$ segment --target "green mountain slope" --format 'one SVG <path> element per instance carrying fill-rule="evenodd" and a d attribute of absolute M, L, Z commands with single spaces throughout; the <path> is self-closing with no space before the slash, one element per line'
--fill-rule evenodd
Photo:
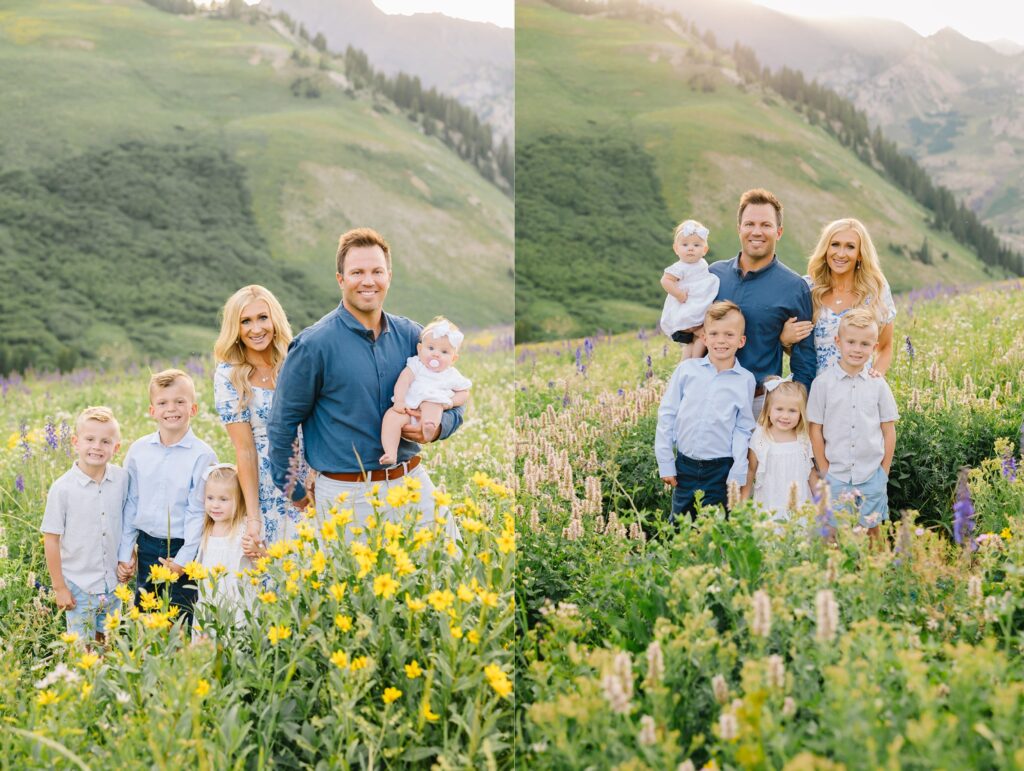
<path fill-rule="evenodd" d="M 516 185 L 517 269 L 517 330 L 524 340 L 622 330 L 657 321 L 664 295 L 658 283 L 662 269 L 675 259 L 671 251 L 671 227 L 685 217 L 699 218 L 711 228 L 711 260 L 729 257 L 736 253 L 735 206 L 741 192 L 751 187 L 767 187 L 779 195 L 785 206 L 785 233 L 777 248 L 782 261 L 801 272 L 823 224 L 843 216 L 859 217 L 869 226 L 888 279 L 896 291 L 943 281 L 977 281 L 990 276 L 972 253 L 943 233 L 929 231 L 927 212 L 775 95 L 742 83 L 727 56 L 713 51 L 682 27 L 650 11 L 642 12 L 648 20 L 572 15 L 535 0 L 517 4 L 517 162 Z M 927 240 L 932 265 L 913 257 Z M 637 179 L 647 173 L 654 188 Z"/>
<path fill-rule="evenodd" d="M 168 15 L 136 0 L 96 2 L 13 0 L 0 9 L 0 135 L 0 259 L 15 288 L 0 298 L 1 354 L 52 367 L 58 359 L 85 361 L 109 343 L 106 357 L 208 352 L 223 299 L 242 284 L 263 281 L 282 297 L 295 327 L 300 328 L 337 304 L 332 260 L 340 232 L 363 224 L 378 228 L 392 242 L 396 272 L 388 309 L 421 319 L 442 312 L 468 327 L 508 323 L 512 316 L 512 208 L 510 200 L 434 138 L 428 137 L 390 104 L 352 89 L 332 62 L 302 64 L 291 56 L 295 46 L 270 23 Z M 302 77 L 317 85 L 319 98 L 293 95 L 292 85 Z M 67 175 L 84 176 L 72 185 Z"/>

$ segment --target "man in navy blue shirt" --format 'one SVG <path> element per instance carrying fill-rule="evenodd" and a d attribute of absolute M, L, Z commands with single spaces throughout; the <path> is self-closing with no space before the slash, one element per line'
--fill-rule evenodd
<path fill-rule="evenodd" d="M 317 512 L 327 513 L 339 494 L 348 493 L 348 506 L 355 506 L 355 525 L 362 525 L 371 508 L 364 498 L 373 483 L 381 483 L 381 500 L 392 482 L 402 484 L 406 475 L 420 481 L 421 523 L 433 523 L 433 484 L 420 462 L 418 444 L 449 436 L 462 423 L 462 408 L 446 410 L 433 436 L 423 436 L 421 425 L 404 427 L 396 466 L 382 468 L 377 460 L 381 454 L 381 421 L 391 402 L 395 384 L 409 357 L 415 355 L 422 326 L 408 319 L 383 312 L 383 305 L 392 277 L 390 248 L 385 240 L 374 230 L 360 227 L 341 236 L 336 257 L 337 279 L 343 297 L 339 306 L 293 339 L 279 377 L 268 429 L 272 475 L 276 486 L 289 492 L 296 507 L 303 508 L 309 501 L 303 480 L 297 478 L 293 446 L 301 424 L 305 460 L 316 473 L 315 495 Z"/>
<path fill-rule="evenodd" d="M 754 375 L 756 385 L 753 412 L 755 418 L 760 412 L 764 399 L 763 381 L 769 376 L 782 374 L 782 346 L 779 339 L 785 322 L 793 317 L 806 322 L 812 319 L 812 305 L 809 288 L 802 277 L 780 262 L 775 254 L 775 245 L 782 235 L 783 208 L 776 196 L 764 189 L 752 189 L 741 196 L 737 217 L 741 249 L 735 258 L 712 263 L 709 270 L 719 278 L 720 284 L 716 301 L 730 300 L 740 307 L 746 320 L 746 345 L 738 351 L 737 357 L 743 367 Z M 794 379 L 809 389 L 816 374 L 816 357 L 812 337 L 808 337 L 793 346 L 790 361 Z"/>

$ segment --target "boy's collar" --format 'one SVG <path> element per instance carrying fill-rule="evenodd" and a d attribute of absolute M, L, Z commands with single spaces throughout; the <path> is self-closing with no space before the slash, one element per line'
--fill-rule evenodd
<path fill-rule="evenodd" d="M 853 377 L 858 377 L 862 379 L 870 379 L 869 370 L 869 365 L 865 364 L 860 371 L 851 375 L 847 370 L 842 367 L 841 363 L 837 361 L 835 366 L 839 371 L 841 376 L 855 378 Z"/>
<path fill-rule="evenodd" d="M 77 459 L 72 466 L 74 479 L 80 486 L 84 487 L 91 483 L 96 481 L 80 468 Z M 103 481 L 112 481 L 112 476 L 109 461 L 104 468 Z"/>
<path fill-rule="evenodd" d="M 191 448 L 194 436 L 190 425 L 186 432 L 178 441 L 173 444 L 168 445 L 164 445 L 161 438 L 159 429 L 148 437 L 150 444 L 157 444 L 168 447 L 180 446 L 186 448 Z"/>
<path fill-rule="evenodd" d="M 704 366 L 723 372 L 726 371 L 735 371 L 738 365 L 739 365 L 738 358 L 734 353 L 733 358 L 733 362 L 731 366 L 722 370 L 718 370 L 714 363 L 710 359 L 710 354 L 706 354 L 697 361 L 701 362 Z"/>

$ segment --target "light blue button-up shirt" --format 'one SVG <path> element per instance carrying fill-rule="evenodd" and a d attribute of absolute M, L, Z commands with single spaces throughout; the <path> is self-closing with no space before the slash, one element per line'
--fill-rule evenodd
<path fill-rule="evenodd" d="M 124 562 L 130 561 L 139 530 L 157 538 L 183 538 L 185 543 L 172 560 L 182 566 L 195 559 L 201 539 L 204 521 L 204 485 L 202 476 L 207 467 L 217 462 L 216 453 L 189 430 L 176 444 L 164 446 L 157 431 L 136 440 L 127 453 L 124 467 L 129 476 L 128 494 L 123 513 L 123 528 L 118 560 Z"/>
<path fill-rule="evenodd" d="M 745 484 L 748 470 L 747 453 L 749 440 L 755 424 L 752 412 L 755 384 L 753 375 L 736 361 L 732 367 L 721 371 L 706 357 L 683 361 L 672 374 L 659 408 L 655 444 L 655 453 L 661 477 L 676 476 L 676 452 L 697 460 L 732 457 L 734 461 L 728 479 Z"/>

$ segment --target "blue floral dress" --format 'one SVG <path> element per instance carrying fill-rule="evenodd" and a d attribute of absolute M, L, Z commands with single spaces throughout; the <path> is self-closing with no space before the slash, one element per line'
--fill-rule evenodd
<path fill-rule="evenodd" d="M 246 408 L 239 411 L 240 396 L 230 380 L 231 365 L 223 362 L 217 364 L 214 376 L 214 391 L 216 410 L 223 424 L 248 422 L 251 427 L 258 457 L 259 501 L 263 523 L 265 540 L 271 544 L 283 538 L 288 538 L 301 513 L 289 504 L 283 492 L 273 484 L 269 456 L 269 442 L 267 432 L 267 425 L 271 412 L 274 390 L 253 386 L 253 396 Z"/>
<path fill-rule="evenodd" d="M 849 309 L 837 313 L 827 306 L 823 306 L 814 327 L 813 334 L 816 353 L 818 374 L 839 361 L 840 356 L 835 340 L 842 317 Z M 882 324 L 884 326 L 894 321 L 897 313 L 888 282 L 883 282 L 882 305 L 885 310 L 885 318 Z M 811 289 L 814 285 L 813 281 L 809 275 L 802 277 Z M 870 297 L 864 301 L 865 307 L 871 303 Z M 874 364 L 870 360 L 868 366 Z"/>

